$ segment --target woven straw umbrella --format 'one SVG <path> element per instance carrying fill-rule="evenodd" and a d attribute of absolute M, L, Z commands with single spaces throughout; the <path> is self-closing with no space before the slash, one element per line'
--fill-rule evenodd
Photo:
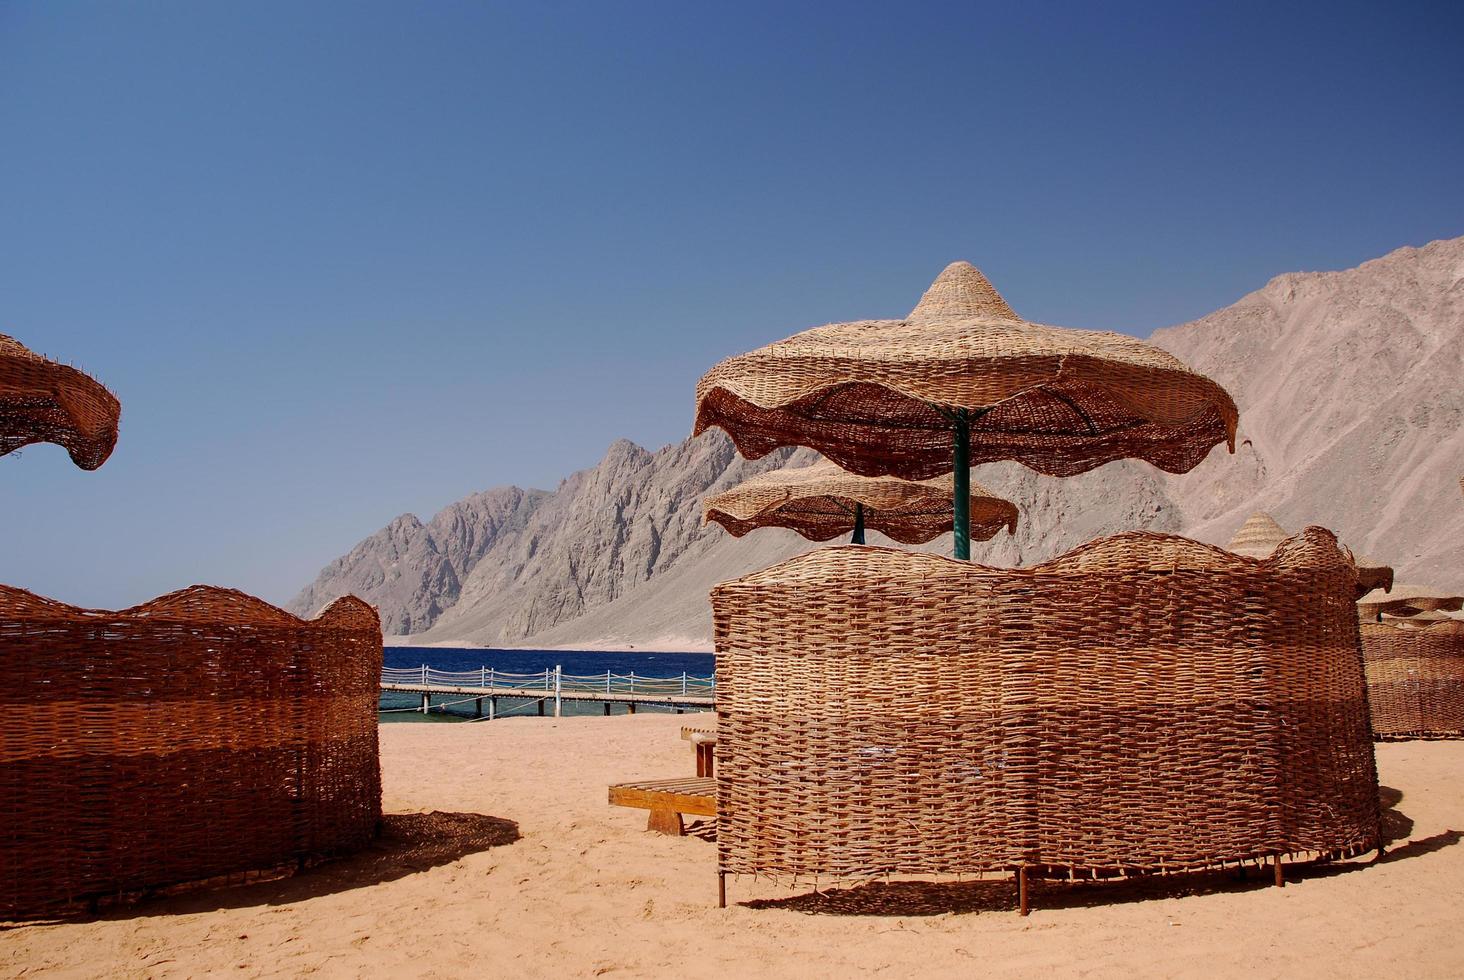
<path fill-rule="evenodd" d="M 1252 558 L 1269 558 L 1279 544 L 1290 535 L 1267 513 L 1258 512 L 1247 519 L 1243 525 L 1239 528 L 1227 547 L 1230 552 Z"/>
<path fill-rule="evenodd" d="M 1394 585 L 1386 595 L 1381 588 L 1370 592 L 1358 600 L 1359 617 L 1365 620 L 1374 620 L 1384 613 L 1397 616 L 1408 616 L 1423 612 L 1447 612 L 1464 610 L 1464 595 L 1452 594 L 1447 590 L 1432 586 L 1400 583 Z"/>
<path fill-rule="evenodd" d="M 103 385 L 76 369 L 41 357 L 10 337 L 0 333 L 0 456 L 38 442 L 52 442 L 65 448 L 78 467 L 93 471 L 104 463 L 116 444 L 120 411 L 119 401 Z"/>
<path fill-rule="evenodd" d="M 1237 554 L 1258 559 L 1270 557 L 1280 543 L 1290 534 L 1267 513 L 1258 512 L 1247 519 L 1227 546 L 1227 550 Z M 1393 569 L 1384 563 L 1358 553 L 1352 553 L 1357 571 L 1359 596 L 1377 590 L 1387 591 L 1393 587 Z"/>
<path fill-rule="evenodd" d="M 877 530 L 896 541 L 907 544 L 922 544 L 953 528 L 953 477 L 944 476 L 918 482 L 894 477 L 864 477 L 852 474 L 827 461 L 807 466 L 772 471 L 758 475 L 725 492 L 707 498 L 703 504 L 705 523 L 717 522 L 737 538 L 758 527 L 789 527 L 811 541 L 824 541 L 852 531 L 852 543 L 863 544 L 865 527 Z M 1018 515 L 1016 506 L 971 481 L 968 508 L 973 539 L 987 541 L 1004 528 L 1014 533 Z"/>
<path fill-rule="evenodd" d="M 1188 472 L 1222 441 L 1233 451 L 1237 414 L 1233 400 L 1216 382 L 1191 371 L 1170 354 L 1128 336 L 1034 324 L 1019 318 L 976 267 L 962 261 L 946 267 L 907 318 L 830 324 L 718 363 L 698 384 L 694 435 L 714 426 L 725 429 L 743 456 L 756 459 L 781 446 L 808 445 L 852 473 L 920 480 L 954 472 L 955 556 L 969 558 L 969 466 L 1012 459 L 1047 475 L 1071 476 L 1120 458 L 1141 458 L 1172 473 Z"/>

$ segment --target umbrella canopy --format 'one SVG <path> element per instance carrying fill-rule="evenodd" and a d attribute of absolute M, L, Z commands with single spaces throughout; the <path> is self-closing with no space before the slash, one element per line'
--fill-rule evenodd
<path fill-rule="evenodd" d="M 1394 571 L 1392 567 L 1381 561 L 1364 554 L 1354 553 L 1354 560 L 1358 573 L 1358 586 L 1365 594 L 1374 591 L 1388 592 L 1393 588 L 1394 578 Z"/>
<path fill-rule="evenodd" d="M 1265 558 L 1270 556 L 1278 544 L 1290 535 L 1268 513 L 1258 512 L 1247 519 L 1226 548 L 1233 553 L 1255 558 Z M 1393 569 L 1385 564 L 1364 555 L 1353 553 L 1354 563 L 1357 569 L 1359 596 L 1377 590 L 1387 591 L 1393 584 Z"/>
<path fill-rule="evenodd" d="M 1381 623 L 1403 627 L 1409 627 L 1424 628 L 1440 622 L 1459 622 L 1456 617 L 1446 612 L 1436 611 L 1430 611 L 1407 615 L 1383 615 L 1380 619 Z"/>
<path fill-rule="evenodd" d="M 1236 533 L 1227 547 L 1230 552 L 1253 558 L 1268 558 L 1278 545 L 1290 535 L 1267 513 L 1259 512 L 1249 517 Z"/>
<path fill-rule="evenodd" d="M 867 476 L 892 475 L 919 481 L 955 471 L 956 557 L 964 557 L 963 480 L 970 464 L 1012 459 L 1047 475 L 1071 476 L 1120 458 L 1140 458 L 1175 474 L 1191 470 L 1221 441 L 1233 451 L 1237 414 L 1233 400 L 1218 384 L 1192 371 L 1168 353 L 1128 336 L 1040 325 L 1020 319 L 976 267 L 958 261 L 945 269 L 906 319 L 861 321 L 821 326 L 716 365 L 698 382 L 695 434 L 715 426 L 725 430 L 744 457 L 758 458 L 781 446 L 808 445 L 848 471 Z"/>
<path fill-rule="evenodd" d="M 1363 596 L 1358 602 L 1359 614 L 1364 619 L 1373 619 L 1382 613 L 1407 616 L 1422 612 L 1457 611 L 1464 609 L 1464 597 L 1434 586 L 1410 584 L 1396 584 L 1385 594 L 1380 588 Z"/>
<path fill-rule="evenodd" d="M 872 528 L 903 544 L 924 543 L 953 528 L 953 478 L 948 475 L 917 482 L 894 477 L 864 477 L 849 473 L 826 461 L 809 466 L 771 471 L 752 478 L 727 491 L 707 498 L 703 504 L 705 522 L 717 522 L 737 538 L 758 527 L 789 527 L 810 540 L 824 541 L 853 531 L 862 543 L 863 528 Z M 1016 506 L 971 481 L 969 492 L 970 534 L 976 540 L 988 540 L 1004 528 L 1014 533 L 1018 514 Z"/>
<path fill-rule="evenodd" d="M 112 451 L 118 437 L 120 402 L 103 385 L 76 369 L 39 356 L 9 336 L 0 334 L 0 456 L 34 443 L 49 442 L 64 446 L 77 466 L 90 471 L 102 466 Z"/>

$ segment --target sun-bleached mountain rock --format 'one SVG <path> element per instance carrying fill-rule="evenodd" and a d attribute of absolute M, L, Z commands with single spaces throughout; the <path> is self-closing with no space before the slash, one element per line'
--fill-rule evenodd
<path fill-rule="evenodd" d="M 1464 238 L 1400 250 L 1346 272 L 1284 274 L 1235 304 L 1192 323 L 1157 331 L 1150 340 L 1226 386 L 1242 411 L 1237 454 L 1217 450 L 1190 474 L 1171 475 L 1137 462 L 1119 462 L 1070 479 L 1049 478 L 1009 463 L 981 466 L 975 478 L 1016 502 L 1022 514 L 1017 533 L 973 545 L 974 560 L 1005 566 L 1036 563 L 1100 535 L 1137 528 L 1177 532 L 1222 545 L 1253 511 L 1269 511 L 1285 526 L 1327 525 L 1355 549 L 1393 563 L 1400 577 L 1464 588 L 1464 506 L 1459 480 L 1464 468 Z M 700 499 L 768 468 L 816 460 L 808 450 L 784 451 L 758 461 L 743 461 L 719 432 L 651 452 L 621 440 L 596 467 L 572 475 L 553 493 L 504 488 L 470 496 L 425 523 L 405 514 L 332 564 L 291 605 L 310 612 L 338 594 L 353 592 L 380 606 L 386 631 L 424 643 L 706 649 L 711 634 L 706 590 L 722 581 L 818 546 L 788 531 L 762 530 L 736 540 L 717 527 L 702 528 Z M 948 554 L 949 535 L 920 549 Z"/>
<path fill-rule="evenodd" d="M 1251 512 L 1267 511 L 1288 529 L 1318 523 L 1335 531 L 1351 548 L 1392 563 L 1401 578 L 1464 586 L 1464 512 L 1457 482 L 1464 463 L 1464 246 L 1463 238 L 1398 250 L 1348 271 L 1284 274 L 1233 305 L 1194 322 L 1156 332 L 1150 340 L 1228 387 L 1240 410 L 1242 443 L 1237 457 L 1212 456 L 1188 475 L 1167 478 L 1171 496 L 1181 505 L 1188 535 L 1223 544 Z"/>

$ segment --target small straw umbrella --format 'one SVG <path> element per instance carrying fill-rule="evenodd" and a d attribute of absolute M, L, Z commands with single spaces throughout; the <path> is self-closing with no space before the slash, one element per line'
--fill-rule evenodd
<path fill-rule="evenodd" d="M 116 444 L 121 404 L 102 384 L 76 369 L 39 356 L 9 336 L 0 334 L 0 456 L 38 442 L 52 442 L 66 449 L 77 466 L 85 470 L 95 470 L 105 462 Z"/>
<path fill-rule="evenodd" d="M 1248 557 L 1261 559 L 1270 557 L 1277 546 L 1290 535 L 1267 513 L 1258 512 L 1247 519 L 1243 525 L 1239 528 L 1227 547 L 1230 552 Z"/>
<path fill-rule="evenodd" d="M 808 445 L 851 473 L 919 480 L 954 472 L 954 550 L 956 558 L 969 559 L 969 466 L 1012 459 L 1047 475 L 1072 476 L 1117 459 L 1138 457 L 1174 474 L 1190 471 L 1221 441 L 1233 452 L 1237 413 L 1232 399 L 1216 382 L 1189 370 L 1169 353 L 1124 335 L 1039 325 L 1019 318 L 980 272 L 968 263 L 957 261 L 943 271 L 907 318 L 833 324 L 808 330 L 780 342 L 720 362 L 699 381 L 694 435 L 714 426 L 725 429 L 743 456 L 756 459 L 782 446 Z"/>
<path fill-rule="evenodd" d="M 1381 588 L 1368 593 L 1358 600 L 1359 617 L 1365 620 L 1374 620 L 1384 613 L 1397 616 L 1408 616 L 1423 612 L 1459 611 L 1464 608 L 1464 595 L 1454 594 L 1438 587 L 1408 583 L 1394 584 L 1386 595 Z"/>
<path fill-rule="evenodd" d="M 737 538 L 758 527 L 788 527 L 812 541 L 825 541 L 852 531 L 852 543 L 863 544 L 866 526 L 904 544 L 922 544 L 953 528 L 953 478 L 949 475 L 916 482 L 895 477 L 865 477 L 851 474 L 826 461 L 803 467 L 783 469 L 760 474 L 704 501 L 704 523 L 717 522 Z M 972 538 L 985 541 L 1004 528 L 1014 533 L 1018 515 L 1016 506 L 971 481 L 969 507 Z"/>
<path fill-rule="evenodd" d="M 1289 533 L 1266 512 L 1255 513 L 1239 528 L 1226 548 L 1233 553 L 1259 559 L 1269 557 Z M 1359 596 L 1375 590 L 1387 591 L 1393 584 L 1393 569 L 1385 564 L 1362 554 L 1353 553 L 1354 564 L 1357 570 Z"/>

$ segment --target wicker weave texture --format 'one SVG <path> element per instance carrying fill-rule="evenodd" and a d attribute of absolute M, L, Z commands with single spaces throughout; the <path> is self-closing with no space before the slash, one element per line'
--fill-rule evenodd
<path fill-rule="evenodd" d="M 1422 627 L 1408 627 L 1377 623 L 1363 623 L 1361 634 L 1375 737 L 1385 740 L 1415 738 L 1464 738 L 1464 622 L 1440 622 Z"/>
<path fill-rule="evenodd" d="M 7 698 L 7 723 L 0 727 L 0 918 L 38 915 L 96 895 L 130 892 L 282 865 L 356 847 L 372 839 L 381 811 L 376 712 L 382 651 L 379 621 L 373 608 L 353 596 L 335 601 L 315 620 L 305 621 L 241 592 L 196 586 L 121 612 L 86 610 L 0 586 L 0 686 Z"/>
<path fill-rule="evenodd" d="M 722 871 L 790 876 L 969 873 L 1027 867 L 1105 872 L 1191 869 L 1277 854 L 1359 851 L 1378 844 L 1379 804 L 1353 597 L 1355 571 L 1329 531 L 1310 527 L 1262 561 L 1176 537 L 1137 532 L 1101 539 L 1031 569 L 1005 570 L 891 549 L 835 547 L 804 555 L 714 589 L 719 725 L 718 844 Z"/>
<path fill-rule="evenodd" d="M 906 320 L 850 322 L 819 327 L 718 364 L 698 382 L 695 434 L 714 426 L 725 429 L 743 456 L 756 459 L 781 446 L 808 445 L 854 474 L 925 479 L 952 471 L 952 422 L 941 410 L 986 411 L 971 427 L 971 464 L 1012 459 L 1048 475 L 1074 475 L 1119 458 L 1142 458 L 1170 472 L 1188 472 L 1221 441 L 1233 446 L 1238 413 L 1230 396 L 1214 381 L 1191 371 L 1169 353 L 1125 335 L 1038 325 L 1017 317 L 977 269 L 962 261 L 947 267 Z"/>
<path fill-rule="evenodd" d="M 120 403 L 104 386 L 80 371 L 39 356 L 9 336 L 0 334 L 0 456 L 34 443 L 49 442 L 64 446 L 77 466 L 89 471 L 99 468 L 111 454 L 118 436 Z"/>
<path fill-rule="evenodd" d="M 1372 620 L 1381 614 L 1408 616 L 1423 612 L 1447 612 L 1464 610 L 1464 595 L 1453 594 L 1448 590 L 1433 586 L 1408 583 L 1400 583 L 1391 586 L 1389 590 L 1378 589 L 1368 593 L 1357 601 L 1359 616 L 1365 620 Z"/>
<path fill-rule="evenodd" d="M 950 475 L 916 482 L 895 477 L 863 477 L 848 473 L 832 463 L 822 462 L 810 466 L 769 471 L 703 501 L 704 523 L 717 522 L 737 538 L 759 527 L 789 527 L 810 540 L 826 541 L 854 530 L 856 504 L 863 507 L 865 526 L 904 544 L 921 544 L 952 530 L 953 481 Z M 972 481 L 969 494 L 971 540 L 986 541 L 1003 529 L 1014 532 L 1019 514 L 1015 505 Z"/>

